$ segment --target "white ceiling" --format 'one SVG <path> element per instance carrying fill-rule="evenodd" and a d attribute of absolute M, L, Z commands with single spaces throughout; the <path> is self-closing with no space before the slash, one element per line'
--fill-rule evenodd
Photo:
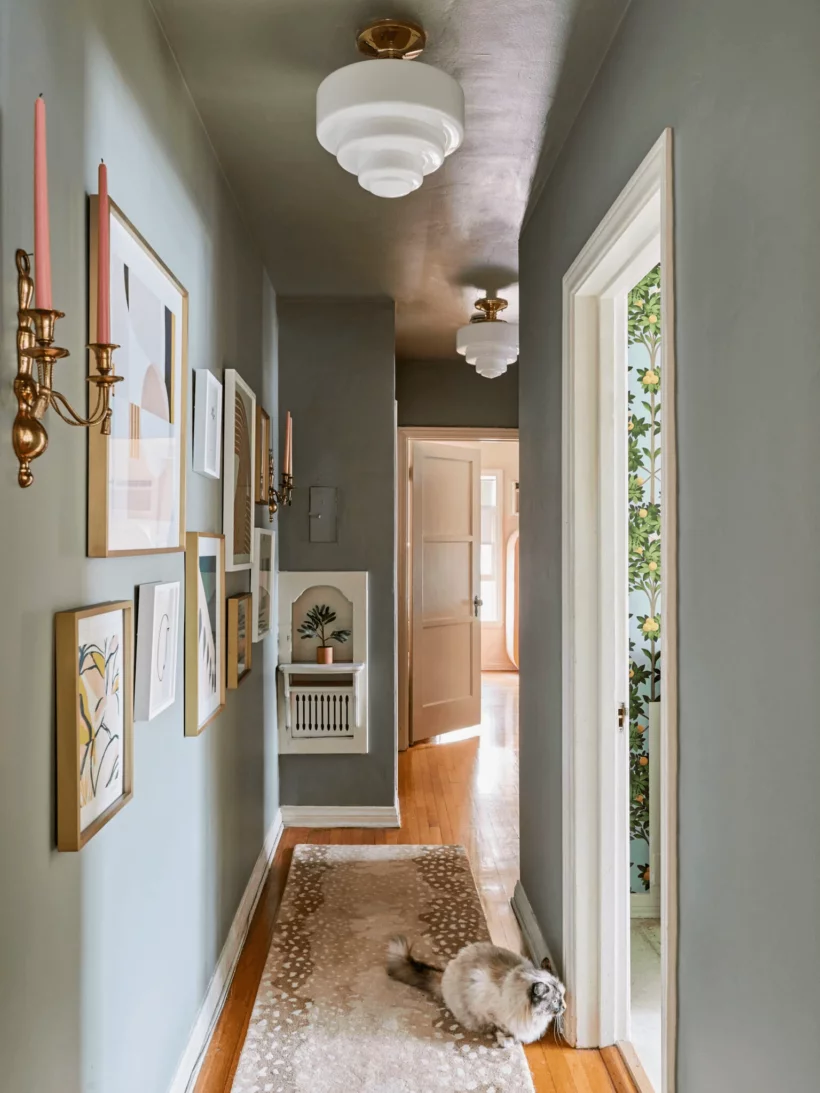
<path fill-rule="evenodd" d="M 389 296 L 397 302 L 397 355 L 407 358 L 455 357 L 455 329 L 469 319 L 473 299 L 487 291 L 509 296 L 508 318 L 517 318 L 517 238 L 543 145 L 539 177 L 548 170 L 595 75 L 629 0 L 420 0 L 410 5 L 368 0 L 153 0 L 249 227 L 257 238 L 277 292 L 285 296 Z M 393 201 L 372 197 L 319 146 L 315 136 L 315 92 L 322 79 L 334 69 L 358 60 L 354 34 L 368 20 L 388 16 L 413 18 L 426 28 L 429 44 L 421 60 L 445 69 L 463 84 L 466 102 L 465 144 L 415 194 Z"/>

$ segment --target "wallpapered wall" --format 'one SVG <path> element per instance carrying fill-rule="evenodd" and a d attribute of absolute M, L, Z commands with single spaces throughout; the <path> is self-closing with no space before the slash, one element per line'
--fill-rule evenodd
<path fill-rule="evenodd" d="M 660 701 L 661 549 L 660 533 L 661 477 L 661 272 L 659 264 L 628 294 L 628 431 L 629 573 L 630 643 L 630 751 L 631 891 L 648 891 L 650 887 L 649 774 L 649 704 Z"/>

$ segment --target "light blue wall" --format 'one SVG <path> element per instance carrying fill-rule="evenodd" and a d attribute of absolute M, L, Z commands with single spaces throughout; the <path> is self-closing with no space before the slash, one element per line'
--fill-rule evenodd
<path fill-rule="evenodd" d="M 816 563 L 820 528 L 818 408 L 820 404 L 820 126 L 820 6 L 813 0 L 634 0 L 521 239 L 521 323 L 520 396 L 522 527 L 521 729 L 521 856 L 523 881 L 553 951 L 561 953 L 561 279 L 665 126 L 674 128 L 675 252 L 679 522 L 679 908 L 678 1093 L 816 1089 L 820 1072 L 820 1039 L 817 1035 L 817 971 L 820 966 L 820 730 L 820 568 Z"/>
<path fill-rule="evenodd" d="M 189 367 L 237 367 L 277 422 L 275 299 L 150 6 L 142 0 L 8 0 L 0 6 L 0 160 L 3 366 L 0 388 L 0 696 L 0 1089 L 45 1093 L 165 1093 L 173 1075 L 278 801 L 274 691 L 275 638 L 255 647 L 253 674 L 199 739 L 183 738 L 182 659 L 177 704 L 153 722 L 136 725 L 134 800 L 77 855 L 55 852 L 53 612 L 112 599 L 133 598 L 140 582 L 183 578 L 184 554 L 98 560 L 86 559 L 86 436 L 49 416 L 50 448 L 35 466 L 35 484 L 25 493 L 18 488 L 10 439 L 16 315 L 15 247 L 32 245 L 32 124 L 34 96 L 42 90 L 48 102 L 52 250 L 55 304 L 67 313 L 58 334 L 73 355 L 58 367 L 59 385 L 78 407 L 84 405 L 86 321 L 86 193 L 96 191 L 96 165 L 105 157 L 113 197 L 190 292 Z M 188 449 L 187 523 L 190 530 L 221 530 L 221 483 L 192 474 Z M 248 574 L 230 575 L 228 592 L 247 588 Z"/>

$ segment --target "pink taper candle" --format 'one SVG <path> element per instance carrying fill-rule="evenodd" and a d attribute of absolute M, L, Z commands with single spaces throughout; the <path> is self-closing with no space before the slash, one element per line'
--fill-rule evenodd
<path fill-rule="evenodd" d="M 290 411 L 288 410 L 286 420 L 285 444 L 283 474 L 292 476 L 292 419 Z"/>
<path fill-rule="evenodd" d="M 41 95 L 35 102 L 34 155 L 34 246 L 35 268 L 35 303 L 38 308 L 52 309 L 52 299 L 49 218 L 46 138 L 46 113 L 44 100 Z"/>
<path fill-rule="evenodd" d="M 98 252 L 97 269 L 97 343 L 110 344 L 110 227 L 107 166 L 101 161 L 98 171 L 98 219 L 97 248 Z"/>

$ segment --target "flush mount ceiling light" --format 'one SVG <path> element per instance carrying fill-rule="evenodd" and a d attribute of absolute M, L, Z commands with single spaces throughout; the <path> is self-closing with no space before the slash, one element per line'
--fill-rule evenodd
<path fill-rule="evenodd" d="M 358 50 L 370 59 L 346 66 L 325 78 L 317 91 L 317 136 L 321 145 L 336 157 L 341 167 L 357 176 L 361 187 L 378 196 L 393 198 L 405 196 L 421 186 L 424 176 L 440 168 L 445 158 L 458 148 L 464 136 L 464 97 L 460 85 L 448 74 L 429 65 L 401 63 L 417 58 L 427 42 L 423 28 L 410 22 L 386 19 L 366 27 L 357 37 Z"/>
<path fill-rule="evenodd" d="M 498 313 L 509 305 L 505 299 L 494 297 L 486 297 L 476 301 L 475 306 L 482 314 L 473 318 L 469 324 L 459 328 L 457 335 L 457 351 L 466 357 L 467 362 L 475 367 L 478 374 L 488 378 L 494 378 L 504 374 L 508 365 L 517 361 L 519 327 L 517 323 L 509 323 L 498 318 Z"/>

